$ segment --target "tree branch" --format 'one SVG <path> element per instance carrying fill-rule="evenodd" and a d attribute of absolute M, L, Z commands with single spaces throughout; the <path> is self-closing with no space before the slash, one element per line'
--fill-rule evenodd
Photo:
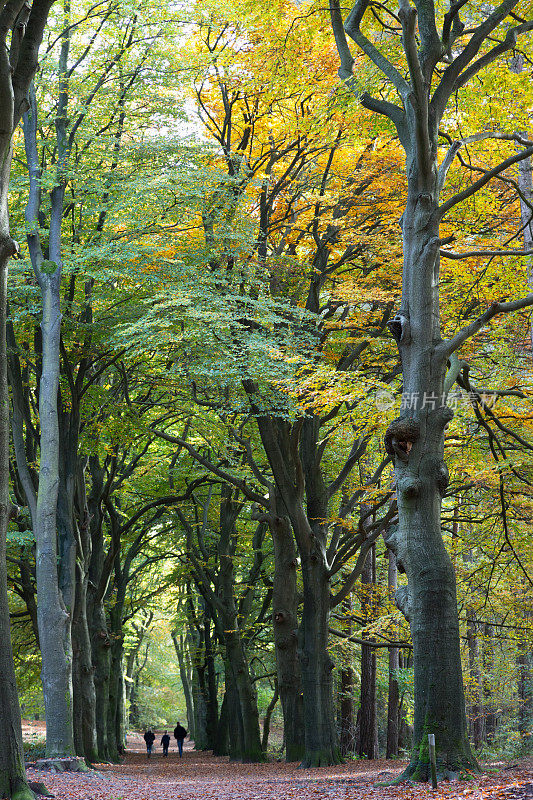
<path fill-rule="evenodd" d="M 471 337 L 483 327 L 493 318 L 499 314 L 504 313 L 510 313 L 533 305 L 533 293 L 531 293 L 520 300 L 505 302 L 494 302 L 486 311 L 470 324 L 466 326 L 451 338 L 441 343 L 437 348 L 439 353 L 448 357 Z"/>

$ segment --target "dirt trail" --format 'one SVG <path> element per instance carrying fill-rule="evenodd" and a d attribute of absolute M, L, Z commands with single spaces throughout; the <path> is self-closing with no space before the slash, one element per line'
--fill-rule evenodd
<path fill-rule="evenodd" d="M 390 781 L 401 772 L 402 763 L 397 761 L 352 761 L 337 767 L 306 770 L 281 762 L 245 765 L 229 762 L 227 758 L 215 758 L 211 754 L 194 751 L 192 743 L 186 742 L 183 758 L 179 758 L 174 739 L 168 758 L 163 758 L 159 734 L 152 758 L 147 759 L 144 743 L 138 734 L 129 737 L 126 758 L 120 765 L 99 764 L 88 774 L 71 773 L 54 775 L 28 770 L 30 780 L 43 780 L 59 800 L 297 800 L 342 800 L 425 800 L 431 798 L 461 798 L 465 800 L 524 800 L 532 797 L 533 764 L 523 765 L 514 770 L 504 769 L 484 775 L 469 782 L 442 783 L 436 792 L 424 785 L 374 786 L 377 781 Z"/>

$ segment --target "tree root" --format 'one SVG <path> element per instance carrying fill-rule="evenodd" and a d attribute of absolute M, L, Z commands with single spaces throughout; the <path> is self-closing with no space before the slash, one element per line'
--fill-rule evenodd
<path fill-rule="evenodd" d="M 46 787 L 44 783 L 40 782 L 36 782 L 30 781 L 28 784 L 31 790 L 37 795 L 52 798 L 56 796 L 50 792 Z"/>
<path fill-rule="evenodd" d="M 10 798 L 12 800 L 35 800 L 35 795 L 30 786 L 27 782 L 19 778 L 14 784 L 11 791 Z"/>
<path fill-rule="evenodd" d="M 339 748 L 335 747 L 330 748 L 325 748 L 321 750 L 307 752 L 299 767 L 303 768 L 313 768 L 325 766 L 330 766 L 344 763 Z"/>
<path fill-rule="evenodd" d="M 444 763 L 437 758 L 437 780 L 470 780 L 474 774 L 481 774 L 481 770 L 474 757 L 470 758 L 466 756 L 455 760 L 451 763 Z M 430 763 L 424 760 L 417 760 L 411 762 L 404 771 L 391 785 L 407 782 L 415 783 L 418 782 L 428 782 L 431 778 Z"/>

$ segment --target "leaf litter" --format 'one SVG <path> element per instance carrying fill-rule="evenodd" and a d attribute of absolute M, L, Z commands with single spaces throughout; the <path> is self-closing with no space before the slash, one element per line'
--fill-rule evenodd
<path fill-rule="evenodd" d="M 348 761 L 344 764 L 328 768 L 301 770 L 298 765 L 274 761 L 264 764 L 241 764 L 203 752 L 194 751 L 188 742 L 181 760 L 173 747 L 165 759 L 158 747 L 148 761 L 139 735 L 129 737 L 126 757 L 121 764 L 98 764 L 89 773 L 44 773 L 28 767 L 28 780 L 42 781 L 58 800 L 335 800 L 451 800 L 455 798 L 465 800 L 533 800 L 533 762 L 526 761 L 507 767 L 501 762 L 494 766 L 486 765 L 491 771 L 464 781 L 441 782 L 436 791 L 426 784 L 375 785 L 393 780 L 400 774 L 406 762 L 394 761 Z"/>

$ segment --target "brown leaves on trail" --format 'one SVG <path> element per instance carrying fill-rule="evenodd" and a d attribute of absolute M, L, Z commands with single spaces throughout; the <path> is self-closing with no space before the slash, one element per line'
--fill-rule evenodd
<path fill-rule="evenodd" d="M 499 771 L 479 776 L 470 781 L 442 782 L 436 791 L 426 784 L 388 786 L 376 785 L 378 781 L 390 781 L 400 773 L 403 764 L 393 761 L 356 761 L 329 768 L 302 770 L 297 765 L 279 762 L 243 765 L 192 750 L 192 745 L 187 743 L 183 758 L 179 760 L 174 741 L 168 757 L 163 759 L 160 746 L 148 761 L 141 737 L 135 736 L 128 739 L 128 751 L 124 763 L 119 765 L 99 765 L 89 773 L 66 773 L 53 775 L 28 769 L 28 779 L 42 781 L 60 800 L 453 800 L 533 800 L 533 763 L 524 763 L 509 770 L 498 764 Z"/>

